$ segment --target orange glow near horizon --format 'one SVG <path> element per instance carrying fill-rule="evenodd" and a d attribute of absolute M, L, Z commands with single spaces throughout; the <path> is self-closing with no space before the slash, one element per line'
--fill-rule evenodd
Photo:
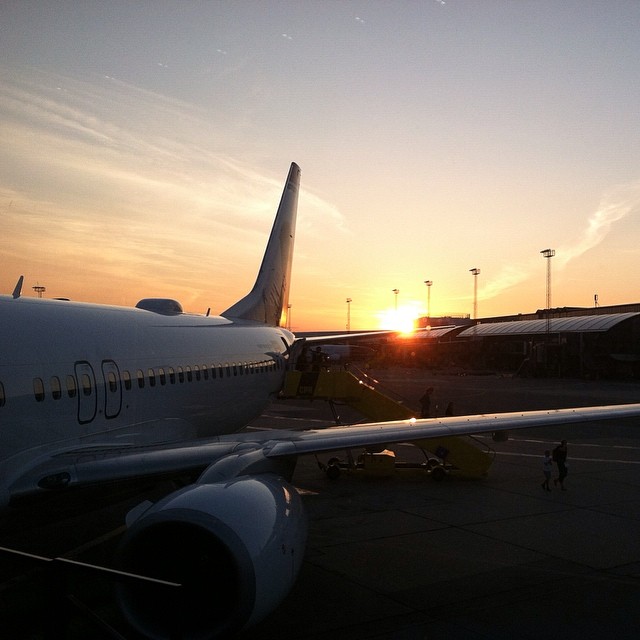
<path fill-rule="evenodd" d="M 425 314 L 420 311 L 416 305 L 405 305 L 395 309 L 388 309 L 378 314 L 378 325 L 380 329 L 389 329 L 398 331 L 402 333 L 411 333 L 415 328 L 417 318 Z"/>

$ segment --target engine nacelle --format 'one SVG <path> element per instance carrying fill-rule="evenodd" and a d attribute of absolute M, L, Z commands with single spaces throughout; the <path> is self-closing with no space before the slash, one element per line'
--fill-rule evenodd
<path fill-rule="evenodd" d="M 166 497 L 148 510 L 135 522 L 124 537 L 119 553 L 120 564 L 124 571 L 182 584 L 180 589 L 145 585 L 135 582 L 119 585 L 118 598 L 125 616 L 138 631 L 151 638 L 183 638 L 204 639 L 228 636 L 256 623 L 275 609 L 288 593 L 296 578 L 303 559 L 307 528 L 301 500 L 296 490 L 282 479 L 273 475 L 244 476 L 225 483 L 191 485 Z"/>

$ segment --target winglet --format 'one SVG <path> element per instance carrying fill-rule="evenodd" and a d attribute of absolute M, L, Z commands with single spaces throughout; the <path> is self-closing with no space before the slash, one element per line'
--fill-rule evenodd
<path fill-rule="evenodd" d="M 292 162 L 259 272 L 253 288 L 246 296 L 222 313 L 224 317 L 254 321 L 275 326 L 285 326 L 287 317 L 291 270 L 295 233 L 300 175 L 300 167 Z"/>
<path fill-rule="evenodd" d="M 13 299 L 17 299 L 21 296 L 21 292 L 24 280 L 24 276 L 22 274 L 19 278 L 17 283 L 13 291 L 12 295 Z"/>

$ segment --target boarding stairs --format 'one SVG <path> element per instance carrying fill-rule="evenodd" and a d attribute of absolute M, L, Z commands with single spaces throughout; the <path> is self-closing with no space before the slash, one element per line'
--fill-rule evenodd
<path fill-rule="evenodd" d="M 284 399 L 299 399 L 324 400 L 329 402 L 337 423 L 338 417 L 334 407 L 336 403 L 346 404 L 358 411 L 370 422 L 405 420 L 416 417 L 415 411 L 405 405 L 402 399 L 395 399 L 379 390 L 379 384 L 365 373 L 353 368 L 348 370 L 324 368 L 318 371 L 303 371 L 291 370 L 287 372 L 281 396 Z M 411 443 L 423 451 L 432 469 L 435 468 L 433 459 L 429 459 L 429 452 L 441 461 L 441 468 L 471 477 L 481 477 L 487 475 L 496 453 L 472 436 L 425 438 Z M 442 477 L 440 473 L 432 477 Z"/>

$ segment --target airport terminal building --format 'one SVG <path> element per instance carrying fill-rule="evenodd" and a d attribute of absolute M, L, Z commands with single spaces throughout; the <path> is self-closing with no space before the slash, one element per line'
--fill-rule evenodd
<path fill-rule="evenodd" d="M 386 354 L 406 365 L 437 368 L 451 372 L 469 370 L 500 371 L 529 376 L 548 376 L 631 379 L 640 377 L 640 303 L 605 307 L 583 308 L 554 308 L 533 313 L 473 320 L 469 318 L 420 318 L 418 327 L 431 328 L 410 339 L 397 339 L 387 345 Z"/>

